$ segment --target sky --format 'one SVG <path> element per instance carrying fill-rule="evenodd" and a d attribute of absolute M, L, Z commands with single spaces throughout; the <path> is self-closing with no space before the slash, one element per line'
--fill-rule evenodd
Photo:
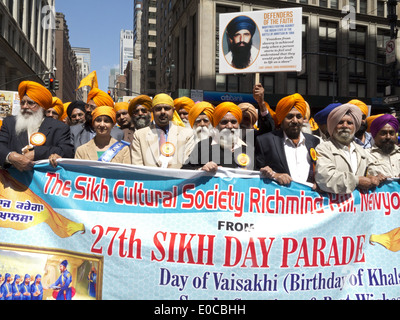
<path fill-rule="evenodd" d="M 64 14 L 69 31 L 70 43 L 72 47 L 83 47 L 91 49 L 91 71 L 96 70 L 100 89 L 107 92 L 108 88 L 108 78 L 110 69 L 119 66 L 119 46 L 120 32 L 122 29 L 133 30 L 133 4 L 134 0 L 117 0 L 113 1 L 105 0 L 55 0 L 56 12 L 60 12 Z"/>

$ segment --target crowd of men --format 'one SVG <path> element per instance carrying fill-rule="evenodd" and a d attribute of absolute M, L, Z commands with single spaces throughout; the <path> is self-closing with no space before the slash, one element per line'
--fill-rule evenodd
<path fill-rule="evenodd" d="M 19 114 L 5 118 L 0 131 L 0 164 L 4 169 L 12 166 L 21 171 L 32 170 L 35 161 L 47 159 L 55 167 L 59 158 L 74 158 L 124 163 L 133 165 L 174 169 L 201 170 L 215 172 L 221 167 L 260 171 L 262 176 L 273 180 L 282 185 L 288 185 L 293 181 L 311 185 L 315 190 L 340 194 L 352 193 L 356 188 L 367 190 L 378 186 L 388 179 L 398 178 L 400 174 L 400 153 L 398 145 L 399 120 L 391 114 L 370 115 L 371 111 L 361 100 L 353 100 L 343 104 L 332 104 L 311 117 L 311 108 L 300 94 L 289 95 L 278 102 L 274 109 L 264 100 L 264 90 L 261 84 L 256 84 L 252 92 L 257 104 L 225 102 L 215 106 L 205 101 L 195 102 L 189 98 L 183 97 L 173 100 L 169 95 L 162 93 L 152 98 L 142 94 L 129 102 L 115 103 L 109 95 L 96 87 L 90 91 L 87 102 L 79 101 L 64 104 L 44 87 L 36 82 L 24 81 L 19 86 L 21 109 Z"/>

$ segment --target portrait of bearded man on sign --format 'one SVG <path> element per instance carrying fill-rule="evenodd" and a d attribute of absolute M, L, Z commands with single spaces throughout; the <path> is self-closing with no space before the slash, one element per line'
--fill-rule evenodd
<path fill-rule="evenodd" d="M 259 53 L 259 49 L 255 43 L 253 45 L 254 36 L 258 30 L 254 21 L 250 18 L 246 16 L 238 16 L 229 23 L 226 29 L 226 38 L 228 45 L 229 52 L 225 53 L 225 57 L 228 63 L 233 67 L 239 69 L 244 69 L 250 66 L 256 59 Z"/>

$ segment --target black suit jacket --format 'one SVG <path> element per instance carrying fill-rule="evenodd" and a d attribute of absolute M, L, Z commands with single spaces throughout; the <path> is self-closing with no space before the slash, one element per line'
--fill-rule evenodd
<path fill-rule="evenodd" d="M 255 150 L 256 154 L 256 166 L 257 170 L 269 166 L 273 170 L 278 173 L 285 173 L 291 176 L 288 164 L 286 159 L 286 155 L 284 149 L 284 135 L 282 130 L 276 130 L 257 137 Z M 309 134 L 303 133 L 305 137 L 305 143 L 309 152 L 311 148 L 315 148 L 320 143 L 320 139 L 314 136 Z M 312 167 L 309 168 L 312 170 Z"/>
<path fill-rule="evenodd" d="M 233 151 L 224 149 L 218 144 L 212 145 L 212 138 L 210 137 L 209 139 L 205 139 L 198 142 L 185 164 L 183 165 L 182 169 L 192 169 L 192 170 L 201 168 L 207 163 L 212 161 L 216 163 L 217 165 L 228 168 L 244 168 L 248 170 L 254 170 L 254 147 L 251 145 L 243 146 L 238 148 Z M 238 159 L 241 154 L 245 154 L 248 156 L 249 162 L 246 166 L 240 166 Z"/>
<path fill-rule="evenodd" d="M 39 128 L 39 132 L 43 133 L 46 137 L 46 141 L 44 145 L 35 147 L 35 161 L 48 159 L 53 154 L 57 154 L 64 158 L 74 158 L 74 148 L 71 142 L 69 126 L 60 121 L 46 117 Z M 27 132 L 23 132 L 17 137 L 15 130 L 16 119 L 13 115 L 4 119 L 0 132 L 0 166 L 6 167 L 5 162 L 7 155 L 12 151 L 22 154 L 22 149 L 28 145 L 29 145 L 29 140 Z"/>

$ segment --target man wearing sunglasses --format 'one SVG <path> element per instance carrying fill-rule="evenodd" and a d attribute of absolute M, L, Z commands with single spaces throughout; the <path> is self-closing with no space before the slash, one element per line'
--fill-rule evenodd
<path fill-rule="evenodd" d="M 62 122 L 49 117 L 45 117 L 45 111 L 52 107 L 52 95 L 45 87 L 35 82 L 27 81 L 23 81 L 19 86 L 18 90 L 20 98 L 21 109 L 19 115 L 7 117 L 4 121 L 0 133 L 0 167 L 7 168 L 12 166 L 22 172 L 32 170 L 35 161 L 49 159 L 53 166 L 57 165 L 55 159 L 62 157 L 65 158 L 73 158 L 74 154 L 74 149 L 70 139 L 70 127 Z"/>
<path fill-rule="evenodd" d="M 276 117 L 280 129 L 256 137 L 256 168 L 266 177 L 274 180 L 283 185 L 288 185 L 293 181 L 304 183 L 314 183 L 314 164 L 316 160 L 315 147 L 319 144 L 320 140 L 314 136 L 301 131 L 307 109 L 307 105 L 303 97 L 299 94 L 295 94 L 284 98 L 279 102 L 276 108 Z"/>

